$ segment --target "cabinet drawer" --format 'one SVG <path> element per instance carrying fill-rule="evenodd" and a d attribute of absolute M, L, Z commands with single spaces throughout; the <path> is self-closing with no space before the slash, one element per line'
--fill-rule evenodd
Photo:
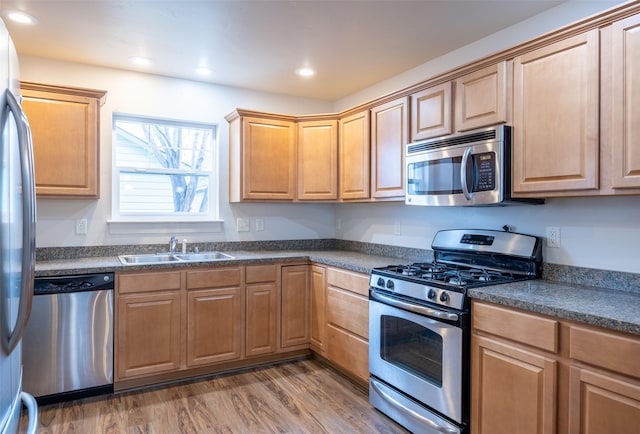
<path fill-rule="evenodd" d="M 329 287 L 327 294 L 327 321 L 334 324 L 368 340 L 368 299 L 334 287 Z"/>
<path fill-rule="evenodd" d="M 640 379 L 640 339 L 634 339 L 630 337 L 617 336 L 610 333 L 598 331 L 576 326 L 571 326 L 570 331 L 570 357 L 590 364 L 635 377 Z"/>
<path fill-rule="evenodd" d="M 530 346 L 556 353 L 558 350 L 558 321 L 553 320 L 534 315 L 516 311 L 510 309 L 478 303 L 473 304 L 472 320 L 473 328 L 479 330 L 512 340 L 517 341 Z"/>
<path fill-rule="evenodd" d="M 203 289 L 236 286 L 240 285 L 241 281 L 241 270 L 238 266 L 234 268 L 224 268 L 208 270 L 194 271 L 187 272 L 187 289 Z"/>
<path fill-rule="evenodd" d="M 368 342 L 354 335 L 329 325 L 328 328 L 328 337 L 329 341 L 328 348 L 328 356 L 331 361 L 351 372 L 364 381 L 368 381 L 369 374 L 368 361 Z"/>
<path fill-rule="evenodd" d="M 145 273 L 123 274 L 118 275 L 117 286 L 119 294 L 156 291 L 175 290 L 179 290 L 181 286 L 180 272 L 175 271 L 171 272 L 155 272 Z"/>
<path fill-rule="evenodd" d="M 263 265 L 247 266 L 245 273 L 246 279 L 246 283 L 275 282 L 277 278 L 277 269 L 276 265 L 271 264 L 267 265 Z"/>
<path fill-rule="evenodd" d="M 331 268 L 327 268 L 327 281 L 328 285 L 345 289 L 359 294 L 368 297 L 369 291 L 369 280 L 368 276 L 362 274 Z"/>

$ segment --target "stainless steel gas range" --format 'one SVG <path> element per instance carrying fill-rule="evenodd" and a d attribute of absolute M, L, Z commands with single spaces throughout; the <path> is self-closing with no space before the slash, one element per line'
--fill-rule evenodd
<path fill-rule="evenodd" d="M 504 231 L 455 229 L 439 231 L 432 242 L 434 263 L 418 263 L 407 265 L 392 265 L 372 270 L 370 277 L 370 310 L 369 337 L 370 401 L 375 407 L 413 432 L 461 434 L 469 432 L 470 336 L 470 302 L 467 295 L 467 288 L 511 282 L 540 277 L 542 264 L 541 241 L 538 237 Z"/>

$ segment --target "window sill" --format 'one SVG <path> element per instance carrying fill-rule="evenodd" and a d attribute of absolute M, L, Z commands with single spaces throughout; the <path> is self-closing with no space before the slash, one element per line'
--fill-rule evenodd
<path fill-rule="evenodd" d="M 132 220 L 107 220 L 109 234 L 113 235 L 126 234 L 143 234 L 148 235 L 153 234 L 164 235 L 168 234 L 172 235 L 181 234 L 186 234 L 219 233 L 223 232 L 223 220 L 168 220 L 164 221 L 160 220 L 150 220 L 146 221 Z"/>

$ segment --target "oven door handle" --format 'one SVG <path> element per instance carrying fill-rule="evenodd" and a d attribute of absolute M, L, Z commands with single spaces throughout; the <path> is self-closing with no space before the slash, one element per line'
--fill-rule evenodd
<path fill-rule="evenodd" d="M 418 421 L 441 433 L 448 434 L 458 434 L 459 430 L 454 430 L 445 426 L 440 425 L 428 418 L 404 406 L 391 396 L 379 388 L 375 381 L 370 381 L 370 385 L 374 390 L 378 394 L 398 411 L 405 414 L 405 416 Z"/>
<path fill-rule="evenodd" d="M 374 300 L 418 314 L 434 318 L 455 321 L 459 320 L 459 315 L 454 313 L 447 312 L 405 302 L 384 295 L 374 290 L 371 290 L 371 296 Z"/>

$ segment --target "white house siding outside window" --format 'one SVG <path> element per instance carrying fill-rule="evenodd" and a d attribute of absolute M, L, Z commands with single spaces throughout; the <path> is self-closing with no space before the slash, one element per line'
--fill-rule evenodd
<path fill-rule="evenodd" d="M 114 186 L 113 220 L 125 221 L 147 221 L 216 220 L 218 216 L 217 167 L 218 150 L 216 138 L 217 127 L 213 125 L 151 118 L 121 114 L 113 114 Z"/>

